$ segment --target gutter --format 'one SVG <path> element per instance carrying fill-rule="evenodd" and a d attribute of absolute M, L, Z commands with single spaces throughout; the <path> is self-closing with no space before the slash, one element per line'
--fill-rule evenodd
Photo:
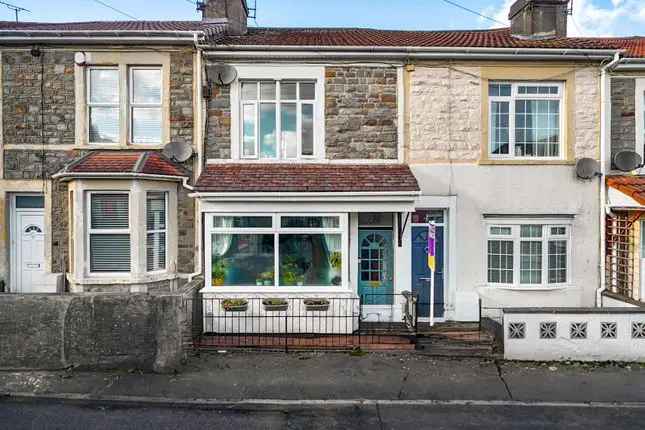
<path fill-rule="evenodd" d="M 602 307 L 602 294 L 607 288 L 605 275 L 606 267 L 606 252 L 605 248 L 606 234 L 606 216 L 608 213 L 608 208 L 606 200 L 606 174 L 609 170 L 607 160 L 608 145 L 610 144 L 611 116 L 611 99 L 610 95 L 611 83 L 609 77 L 609 73 L 617 67 L 622 60 L 618 51 L 611 62 L 601 68 L 601 117 L 600 170 L 599 222 L 600 228 L 600 286 L 596 291 L 596 307 Z"/>

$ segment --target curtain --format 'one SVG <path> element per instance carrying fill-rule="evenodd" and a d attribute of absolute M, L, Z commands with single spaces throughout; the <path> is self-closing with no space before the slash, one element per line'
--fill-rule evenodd
<path fill-rule="evenodd" d="M 329 253 L 336 251 L 340 252 L 342 245 L 342 237 L 340 233 L 336 233 L 332 234 L 325 234 L 324 236 L 326 245 Z M 322 224 L 323 228 L 336 228 L 337 226 L 335 219 L 332 217 L 322 217 Z"/>
<path fill-rule="evenodd" d="M 228 251 L 232 243 L 233 238 L 233 234 L 224 234 L 218 233 L 212 235 L 212 257 L 221 257 L 225 255 Z M 222 217 L 220 227 L 227 228 L 231 228 L 233 225 L 233 217 Z"/>

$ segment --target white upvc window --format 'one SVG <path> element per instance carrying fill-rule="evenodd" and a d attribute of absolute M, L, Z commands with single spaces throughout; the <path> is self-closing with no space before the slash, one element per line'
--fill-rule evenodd
<path fill-rule="evenodd" d="M 561 159 L 565 157 L 564 139 L 564 84 L 560 82 L 507 82 L 491 81 L 488 88 L 489 96 L 489 157 L 493 159 Z"/>
<path fill-rule="evenodd" d="M 570 225 L 562 224 L 523 223 L 519 224 L 498 223 L 500 224 L 487 224 L 486 259 L 487 284 L 492 285 L 526 287 L 549 287 L 567 285 L 570 280 Z"/>
<path fill-rule="evenodd" d="M 636 123 L 636 150 L 643 158 L 645 155 L 645 78 L 641 78 L 636 80 L 635 89 Z"/>
<path fill-rule="evenodd" d="M 329 213 L 302 213 L 212 214 L 207 215 L 207 231 L 205 248 L 207 257 L 206 277 L 208 286 L 245 290 L 252 288 L 274 291 L 320 289 L 325 291 L 347 289 L 348 259 L 347 214 Z"/>
<path fill-rule="evenodd" d="M 88 202 L 88 233 L 89 271 L 94 274 L 109 273 L 129 273 L 131 269 L 131 239 L 129 211 L 130 207 L 130 195 L 126 192 L 90 192 Z"/>
<path fill-rule="evenodd" d="M 163 127 L 163 80 L 161 67 L 120 66 L 114 67 L 92 66 L 87 69 L 87 119 L 88 143 L 96 145 L 162 145 Z"/>
<path fill-rule="evenodd" d="M 166 258 L 167 254 L 167 223 L 168 203 L 167 192 L 153 191 L 146 192 L 146 224 L 147 228 L 146 245 L 146 269 L 148 272 L 161 271 L 165 270 L 167 266 Z"/>
<path fill-rule="evenodd" d="M 237 65 L 238 80 L 231 85 L 232 135 L 232 158 L 237 159 L 265 161 L 282 161 L 311 160 L 324 158 L 324 67 L 314 66 Z"/>

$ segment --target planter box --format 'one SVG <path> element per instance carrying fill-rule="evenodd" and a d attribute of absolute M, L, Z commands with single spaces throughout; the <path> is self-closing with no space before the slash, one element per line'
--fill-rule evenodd
<path fill-rule="evenodd" d="M 304 300 L 303 302 L 307 311 L 328 311 L 330 306 L 330 305 L 329 301 L 325 300 L 320 300 L 314 299 L 316 300 Z"/>
<path fill-rule="evenodd" d="M 226 312 L 246 312 L 248 309 L 248 302 L 244 303 L 240 303 L 230 304 L 225 302 L 227 301 L 225 301 L 221 303 L 221 305 L 222 309 Z"/>
<path fill-rule="evenodd" d="M 263 300 L 263 304 L 265 311 L 272 312 L 278 312 L 287 311 L 289 306 L 289 303 L 285 301 L 284 303 L 273 303 L 272 304 L 270 300 Z"/>

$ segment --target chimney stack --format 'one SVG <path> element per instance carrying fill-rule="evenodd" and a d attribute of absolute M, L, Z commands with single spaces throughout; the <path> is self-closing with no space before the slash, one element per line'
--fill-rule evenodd
<path fill-rule="evenodd" d="M 569 0 L 518 0 L 510 7 L 509 18 L 511 22 L 511 32 L 514 37 L 529 39 L 547 39 L 567 36 L 567 20 L 569 12 Z"/>
<path fill-rule="evenodd" d="M 249 11 L 245 0 L 204 0 L 198 3 L 198 8 L 202 13 L 202 21 L 207 22 L 217 22 L 226 23 L 228 28 L 228 33 L 232 35 L 242 35 L 247 33 L 247 20 Z"/>

